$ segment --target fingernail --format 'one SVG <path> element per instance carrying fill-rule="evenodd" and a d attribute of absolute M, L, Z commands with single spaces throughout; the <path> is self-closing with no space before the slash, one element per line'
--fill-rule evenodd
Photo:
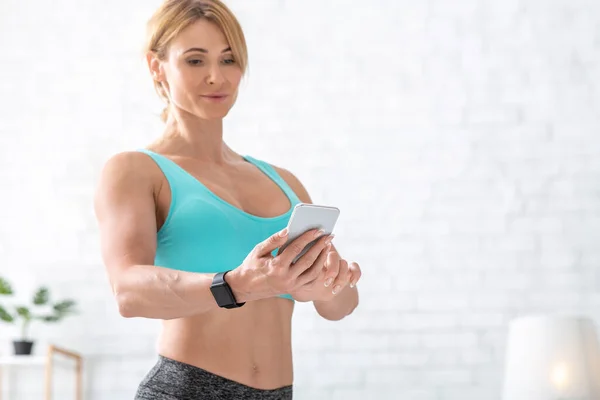
<path fill-rule="evenodd" d="M 333 289 L 332 292 L 334 295 L 337 294 L 340 289 L 340 285 L 336 285 Z"/>
<path fill-rule="evenodd" d="M 327 287 L 329 287 L 332 283 L 333 282 L 333 278 L 329 278 L 324 282 L 324 286 Z"/>
<path fill-rule="evenodd" d="M 331 234 L 333 235 L 331 235 L 326 239 L 326 243 L 329 243 L 327 244 L 331 243 L 335 235 Z"/>
<path fill-rule="evenodd" d="M 319 237 L 323 235 L 325 232 L 325 231 L 321 229 L 322 230 L 318 230 L 315 234 L 315 237 Z"/>
<path fill-rule="evenodd" d="M 280 237 L 284 237 L 287 234 L 288 230 L 286 227 L 284 230 L 283 228 L 282 232 L 281 230 L 279 234 Z"/>

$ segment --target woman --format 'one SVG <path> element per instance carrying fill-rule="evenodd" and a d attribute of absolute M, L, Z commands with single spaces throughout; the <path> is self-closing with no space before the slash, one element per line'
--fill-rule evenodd
<path fill-rule="evenodd" d="M 285 229 L 295 203 L 312 201 L 304 187 L 292 173 L 252 157 L 236 153 L 223 142 L 223 119 L 234 105 L 247 60 L 245 39 L 239 24 L 228 8 L 218 0 L 167 0 L 155 13 L 148 24 L 147 62 L 158 94 L 167 104 L 162 116 L 166 126 L 161 138 L 146 148 L 114 155 L 104 165 L 94 203 L 101 234 L 103 258 L 120 313 L 123 317 L 141 317 L 164 320 L 158 346 L 158 361 L 139 385 L 136 399 L 291 399 L 293 383 L 291 336 L 291 319 L 295 301 L 312 301 L 317 312 L 326 319 L 339 320 L 352 312 L 358 304 L 357 282 L 361 274 L 359 266 L 342 259 L 331 243 L 332 236 L 309 230 L 280 255 L 274 256 L 276 249 L 287 241 Z M 310 242 L 319 237 L 317 244 L 294 264 L 290 261 Z M 216 288 L 230 294 L 230 303 L 226 305 L 217 300 Z"/>

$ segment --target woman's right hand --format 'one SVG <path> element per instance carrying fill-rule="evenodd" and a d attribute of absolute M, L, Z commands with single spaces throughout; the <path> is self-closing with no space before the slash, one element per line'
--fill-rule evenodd
<path fill-rule="evenodd" d="M 333 236 L 327 235 L 318 230 L 310 230 L 301 235 L 289 244 L 282 253 L 276 256 L 272 255 L 273 251 L 284 245 L 288 237 L 288 233 L 286 229 L 273 235 L 257 245 L 253 249 L 238 269 L 240 274 L 244 275 L 249 272 L 257 272 L 264 280 L 265 290 L 273 296 L 290 293 L 318 277 L 324 266 Z M 305 246 L 319 237 L 315 244 L 293 264 L 292 263 L 296 256 L 301 253 Z"/>

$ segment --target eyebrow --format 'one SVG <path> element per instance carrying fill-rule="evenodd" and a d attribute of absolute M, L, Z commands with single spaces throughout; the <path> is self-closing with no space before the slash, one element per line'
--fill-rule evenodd
<path fill-rule="evenodd" d="M 207 50 L 203 48 L 193 47 L 188 49 L 182 54 L 185 54 L 189 52 L 196 51 L 203 53 L 208 53 L 208 50 Z M 228 51 L 231 51 L 231 47 L 227 47 L 226 49 L 222 50 L 221 54 L 222 53 L 224 53 Z"/>

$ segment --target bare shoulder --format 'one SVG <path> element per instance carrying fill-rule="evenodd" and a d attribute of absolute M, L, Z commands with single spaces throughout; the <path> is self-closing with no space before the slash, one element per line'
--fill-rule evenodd
<path fill-rule="evenodd" d="M 287 169 L 272 164 L 268 164 L 273 167 L 278 174 L 279 174 L 295 193 L 302 202 L 307 203 L 312 203 L 310 196 L 306 188 L 298 178 L 291 172 Z"/>
<path fill-rule="evenodd" d="M 144 184 L 151 183 L 157 175 L 156 174 L 157 167 L 152 159 L 144 153 L 137 151 L 125 151 L 114 154 L 107 159 L 102 167 L 99 181 L 100 185 L 105 185 L 111 183 L 126 182 L 140 184 Z"/>
<path fill-rule="evenodd" d="M 103 176 L 107 174 L 111 175 L 115 174 L 119 176 L 126 175 L 132 175 L 139 178 L 143 178 L 145 176 L 149 176 L 152 171 L 152 167 L 153 161 L 144 153 L 137 151 L 123 151 L 115 154 L 109 157 L 105 162 L 102 169 L 102 174 Z"/>
<path fill-rule="evenodd" d="M 156 168 L 151 165 L 155 162 L 143 152 L 130 151 L 114 154 L 104 163 L 94 197 L 94 208 L 100 233 L 103 259 L 110 276 L 112 282 L 125 267 L 136 264 L 152 264 L 156 247 L 155 187 L 156 183 Z"/>

